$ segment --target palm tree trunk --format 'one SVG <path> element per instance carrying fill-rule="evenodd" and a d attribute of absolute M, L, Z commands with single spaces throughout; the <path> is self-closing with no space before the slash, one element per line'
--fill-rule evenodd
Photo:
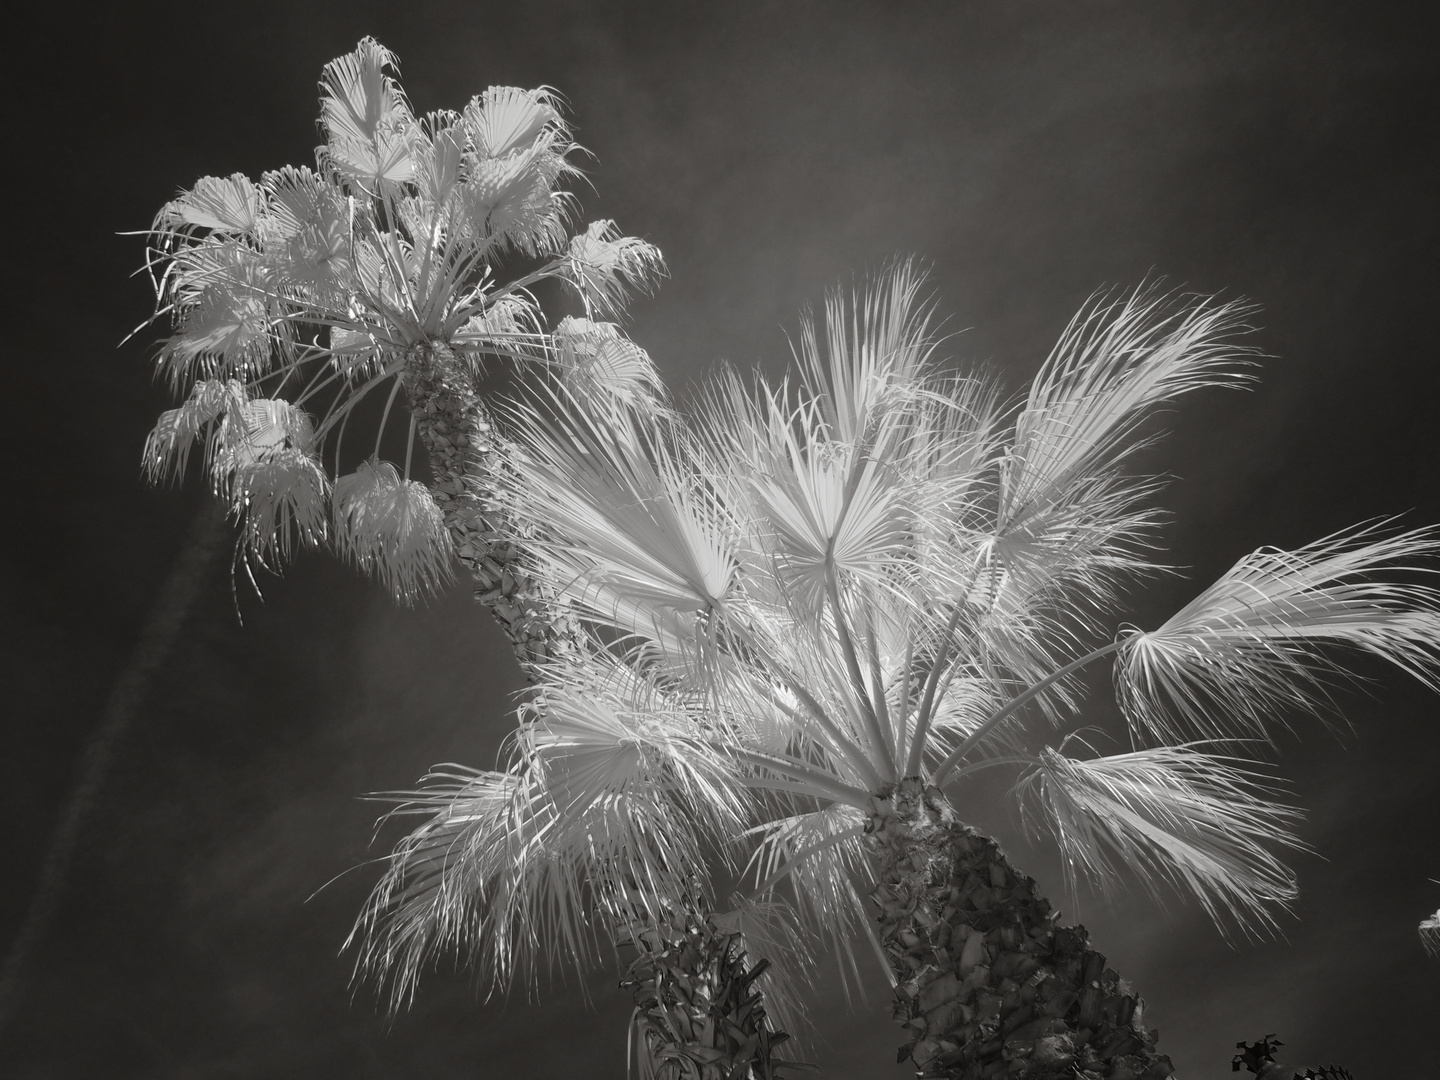
<path fill-rule="evenodd" d="M 1157 1032 L 1142 1027 L 1142 1001 L 1090 946 L 1085 928 L 1058 926 L 1058 914 L 1039 893 L 1034 880 L 1013 868 L 996 843 L 957 821 L 942 792 L 913 778 L 903 781 L 887 799 L 879 800 L 869 823 L 881 881 L 871 895 L 880 907 L 881 943 L 897 980 L 894 1016 L 911 1034 L 898 1059 L 912 1058 L 923 1078 L 1041 1080 L 1076 1077 L 1086 1080 L 1165 1080 L 1175 1072 L 1168 1058 L 1155 1050 Z"/>
<path fill-rule="evenodd" d="M 505 446 L 464 362 L 442 346 L 431 346 L 407 363 L 405 386 L 433 475 L 431 487 L 459 556 L 473 577 L 475 597 L 498 619 L 527 675 L 544 658 L 570 646 L 578 627 L 546 588 L 526 571 L 523 556 L 524 538 L 486 502 L 491 479 L 510 466 Z M 765 961 L 746 974 L 736 936 L 720 932 L 708 917 L 692 911 L 672 926 L 643 929 L 631 935 L 639 954 L 623 986 L 635 988 L 646 1052 L 675 1075 L 770 1080 L 780 1063 L 772 1058 L 772 1050 L 790 1037 L 770 1026 L 757 990 L 749 989 Z M 700 1073 L 672 1072 L 683 1061 L 706 1064 Z M 744 1062 L 749 1071 L 733 1071 Z"/>
<path fill-rule="evenodd" d="M 753 985 L 769 964 L 764 959 L 749 967 L 738 934 L 720 932 L 711 921 L 680 915 L 635 932 L 632 942 L 640 952 L 620 986 L 633 991 L 636 1007 L 632 1024 L 638 1049 L 654 1063 L 656 1080 L 774 1080 L 780 1068 L 803 1068 L 807 1066 L 778 1061 L 772 1051 L 790 1036 L 770 1028 L 760 994 Z"/>
<path fill-rule="evenodd" d="M 574 625 L 524 568 L 522 555 L 523 538 L 516 536 L 514 523 L 498 520 L 495 508 L 486 504 L 490 480 L 508 466 L 505 446 L 464 362 L 442 345 L 418 350 L 408 364 L 404 379 L 418 433 L 428 455 L 432 473 L 431 492 L 440 508 L 460 559 L 473 576 L 475 597 L 492 612 L 510 640 L 516 656 L 527 670 L 573 638 Z"/>

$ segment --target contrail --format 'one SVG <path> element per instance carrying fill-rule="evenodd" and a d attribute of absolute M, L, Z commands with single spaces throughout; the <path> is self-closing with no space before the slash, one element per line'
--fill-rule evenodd
<path fill-rule="evenodd" d="M 169 656 L 176 636 L 191 612 L 212 561 L 221 550 L 225 516 L 221 502 L 211 499 L 193 522 L 177 560 L 155 599 L 135 648 L 110 691 L 97 726 L 86 743 L 77 768 L 75 785 L 55 824 L 28 909 L 0 972 L 0 1038 L 4 1033 L 18 1008 L 19 992 L 27 964 L 45 936 L 62 897 L 68 872 L 86 816 L 97 800 L 114 754 L 150 685 L 151 679 Z"/>

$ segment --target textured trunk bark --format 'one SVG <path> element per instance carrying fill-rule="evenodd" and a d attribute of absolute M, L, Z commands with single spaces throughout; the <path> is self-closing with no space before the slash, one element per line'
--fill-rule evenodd
<path fill-rule="evenodd" d="M 465 364 L 444 348 L 432 348 L 411 357 L 404 379 L 420 438 L 429 456 L 433 479 L 431 488 L 461 560 L 472 575 L 475 597 L 498 619 L 526 673 L 547 656 L 571 646 L 576 630 L 574 622 L 542 585 L 525 572 L 523 556 L 524 537 L 489 504 L 488 495 L 499 472 L 509 466 L 504 444 Z M 770 1080 L 781 1063 L 771 1058 L 772 1049 L 790 1037 L 770 1027 L 758 992 L 749 988 L 765 962 L 746 972 L 736 936 L 719 932 L 708 919 L 691 914 L 675 926 L 652 928 L 634 935 L 639 954 L 624 985 L 633 988 L 641 1011 L 647 1049 L 672 1072 L 661 1077 L 722 1077 L 728 1080 Z M 684 1072 L 679 1062 L 703 1063 L 707 1072 Z"/>
<path fill-rule="evenodd" d="M 621 985 L 633 991 L 636 1008 L 633 1028 L 641 1050 L 655 1063 L 657 1080 L 774 1080 L 779 1069 L 809 1067 L 776 1059 L 773 1051 L 790 1037 L 769 1027 L 761 996 L 752 985 L 769 964 L 764 959 L 749 968 L 738 935 L 723 932 L 707 921 L 678 917 L 637 931 L 634 942 L 639 952 Z"/>
<path fill-rule="evenodd" d="M 430 490 L 440 507 L 458 555 L 472 576 L 475 598 L 491 611 L 508 636 L 518 660 L 527 668 L 563 647 L 575 632 L 569 618 L 525 571 L 521 554 L 523 542 L 509 522 L 501 521 L 486 497 L 501 469 L 507 467 L 505 448 L 465 364 L 444 348 L 419 350 L 410 360 L 404 378 L 418 432 L 429 458 L 433 478 Z"/>
<path fill-rule="evenodd" d="M 880 865 L 879 884 L 871 894 L 880 909 L 880 941 L 897 980 L 894 1015 L 910 1034 L 897 1060 L 913 1059 L 921 1077 L 963 1080 L 1079 1078 L 1083 1080 L 1166 1080 L 1174 1071 L 1169 1059 L 1155 1050 L 1157 1033 L 1142 1026 L 1142 1001 L 1090 946 L 1085 928 L 1058 926 L 1058 916 L 1030 878 L 1014 869 L 995 843 L 958 822 L 942 793 L 912 778 L 904 781 L 874 811 L 868 827 Z"/>

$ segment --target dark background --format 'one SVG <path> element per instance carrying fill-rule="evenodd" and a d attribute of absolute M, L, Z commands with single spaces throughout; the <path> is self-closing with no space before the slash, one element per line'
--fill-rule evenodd
<path fill-rule="evenodd" d="M 721 358 L 779 369 L 798 308 L 839 278 L 905 251 L 927 257 L 958 358 L 994 363 L 1018 390 L 1072 312 L 1096 286 L 1135 284 L 1149 272 L 1263 304 L 1258 342 L 1271 356 L 1257 390 L 1188 400 L 1154 465 L 1171 470 L 1172 558 L 1194 572 L 1139 595 L 1133 621 L 1152 625 L 1240 555 L 1262 544 L 1296 545 L 1363 518 L 1402 512 L 1412 524 L 1440 520 L 1434 445 L 1438 71 L 1426 4 L 1219 3 L 676 4 L 292 2 L 41 6 L 42 23 L 10 41 L 6 150 L 3 576 L 4 743 L 0 743 L 0 943 L 18 927 L 75 766 L 202 500 L 197 489 L 147 491 L 137 469 L 144 434 L 168 400 L 146 371 L 149 341 L 115 346 L 151 308 L 138 237 L 162 202 L 200 177 L 311 161 L 319 69 L 369 33 L 396 52 L 415 108 L 458 107 L 489 84 L 553 85 L 569 98 L 595 186 L 584 207 L 661 246 L 673 277 L 635 310 L 631 330 L 678 388 Z M 0 1040 L 0 1075 L 19 1077 L 620 1077 L 629 1004 L 611 972 L 544 991 L 544 1004 L 480 1002 L 462 974 L 430 977 L 413 1008 L 387 1028 L 368 992 L 350 993 L 340 943 L 376 872 L 366 791 L 408 786 L 434 761 L 491 763 L 518 678 L 499 634 L 460 588 L 424 610 L 402 611 L 328 557 L 309 556 L 242 605 L 240 628 L 219 562 L 134 719 L 84 832 L 62 904 L 26 976 L 19 1016 Z M 1419 686 L 1371 669 L 1371 692 L 1341 698 L 1354 730 L 1338 738 L 1303 719 L 1277 756 L 1309 814 L 1302 833 L 1318 854 L 1296 857 L 1303 892 L 1278 941 L 1228 946 L 1192 903 L 1158 906 L 1139 892 L 1061 899 L 1142 993 L 1184 1078 L 1228 1076 L 1234 1042 L 1277 1031 L 1294 1062 L 1344 1061 L 1361 1080 L 1431 1074 L 1440 966 L 1422 955 L 1414 925 L 1440 904 L 1437 699 Z M 817 1060 L 828 1078 L 902 1076 L 882 984 L 851 1014 L 827 966 L 816 971 Z M 1011 812 L 996 800 L 975 812 L 1058 899 L 1059 861 L 1020 837 Z"/>

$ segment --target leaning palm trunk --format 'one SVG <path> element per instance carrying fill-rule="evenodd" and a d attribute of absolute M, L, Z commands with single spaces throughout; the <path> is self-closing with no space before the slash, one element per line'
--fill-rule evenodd
<path fill-rule="evenodd" d="M 504 440 L 474 384 L 473 374 L 448 349 L 432 348 L 420 351 L 407 369 L 405 381 L 417 432 L 427 452 L 432 476 L 430 488 L 458 557 L 471 576 L 475 598 L 489 610 L 508 636 L 516 657 L 529 673 L 536 662 L 554 654 L 574 634 L 569 619 L 524 569 L 523 540 L 486 497 L 500 471 L 507 467 Z"/>
<path fill-rule="evenodd" d="M 868 824 L 881 879 L 871 895 L 880 910 L 880 941 L 896 982 L 895 1017 L 914 1037 L 900 1050 L 918 1066 L 921 1077 L 961 1080 L 1001 1077 L 1101 1077 L 1119 1080 L 1163 1080 L 1174 1073 L 1169 1058 L 1155 1051 L 1156 1032 L 1142 1027 L 1141 1001 L 1090 946 L 1084 927 L 1059 927 L 1058 916 L 1030 878 L 1013 867 L 995 842 L 958 822 L 940 790 L 908 778 L 877 807 Z"/>

